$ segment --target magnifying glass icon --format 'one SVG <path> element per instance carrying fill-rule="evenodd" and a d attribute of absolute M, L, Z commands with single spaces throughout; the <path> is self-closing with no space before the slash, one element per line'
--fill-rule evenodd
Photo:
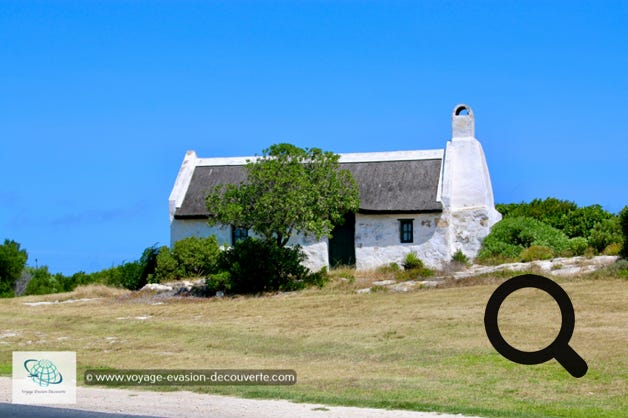
<path fill-rule="evenodd" d="M 573 333 L 575 322 L 575 316 L 573 306 L 566 292 L 555 282 L 543 276 L 531 274 L 525 274 L 510 279 L 500 285 L 491 296 L 486 307 L 484 319 L 486 333 L 492 345 L 502 356 L 516 363 L 529 365 L 543 363 L 554 358 L 573 376 L 577 378 L 584 376 L 588 369 L 587 363 L 569 345 L 569 341 Z M 516 290 L 529 287 L 543 290 L 553 297 L 560 308 L 562 319 L 560 331 L 554 341 L 541 350 L 530 352 L 518 350 L 510 345 L 503 337 L 500 332 L 497 319 L 500 306 L 507 297 Z"/>

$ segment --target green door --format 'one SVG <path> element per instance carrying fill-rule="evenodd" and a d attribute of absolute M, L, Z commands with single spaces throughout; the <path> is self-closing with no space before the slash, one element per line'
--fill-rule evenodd
<path fill-rule="evenodd" d="M 329 241 L 329 257 L 330 267 L 345 266 L 355 266 L 355 214 L 351 213 L 346 215 L 345 216 L 345 222 L 341 225 L 335 227 L 332 232 L 332 237 Z"/>

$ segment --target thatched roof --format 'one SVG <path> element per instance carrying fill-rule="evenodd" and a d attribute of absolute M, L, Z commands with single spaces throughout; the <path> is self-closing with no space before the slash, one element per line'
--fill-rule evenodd
<path fill-rule="evenodd" d="M 359 185 L 360 193 L 360 213 L 414 213 L 442 211 L 442 205 L 437 199 L 442 160 L 441 158 L 412 160 L 351 162 L 340 163 L 341 168 L 349 170 Z M 225 184 L 238 184 L 246 179 L 244 165 L 197 165 L 194 171 L 181 206 L 177 208 L 174 217 L 179 219 L 192 218 L 204 218 L 208 216 L 205 201 L 208 192 L 215 186 Z"/>

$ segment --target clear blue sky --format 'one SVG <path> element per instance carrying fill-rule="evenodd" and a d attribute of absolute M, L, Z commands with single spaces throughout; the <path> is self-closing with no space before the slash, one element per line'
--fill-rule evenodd
<path fill-rule="evenodd" d="M 497 202 L 516 202 L 552 196 L 586 205 L 598 203 L 616 213 L 628 202 L 628 2 L 622 1 L 225 1 L 0 1 L 0 238 L 14 239 L 29 251 L 29 264 L 48 265 L 53 272 L 93 271 L 138 258 L 145 246 L 169 243 L 168 196 L 186 150 L 193 149 L 202 157 L 252 155 L 276 141 L 319 147 L 337 152 L 358 152 L 442 148 L 450 137 L 450 113 L 456 103 L 467 103 L 475 110 L 476 135 L 485 149 Z"/>

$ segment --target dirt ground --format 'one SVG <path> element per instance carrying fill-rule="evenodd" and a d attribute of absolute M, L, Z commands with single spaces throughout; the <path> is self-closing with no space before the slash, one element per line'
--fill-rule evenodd
<path fill-rule="evenodd" d="M 133 415 L 146 415 L 162 417 L 260 418 L 265 417 L 283 417 L 328 418 L 334 417 L 359 418 L 367 417 L 371 418 L 444 418 L 463 417 L 458 415 L 348 407 L 327 406 L 316 404 L 295 403 L 283 400 L 258 400 L 184 392 L 163 392 L 77 387 L 77 403 L 73 405 L 47 405 L 57 407 L 113 413 L 121 413 Z M 11 402 L 12 383 L 10 378 L 0 376 L 0 402 Z"/>

